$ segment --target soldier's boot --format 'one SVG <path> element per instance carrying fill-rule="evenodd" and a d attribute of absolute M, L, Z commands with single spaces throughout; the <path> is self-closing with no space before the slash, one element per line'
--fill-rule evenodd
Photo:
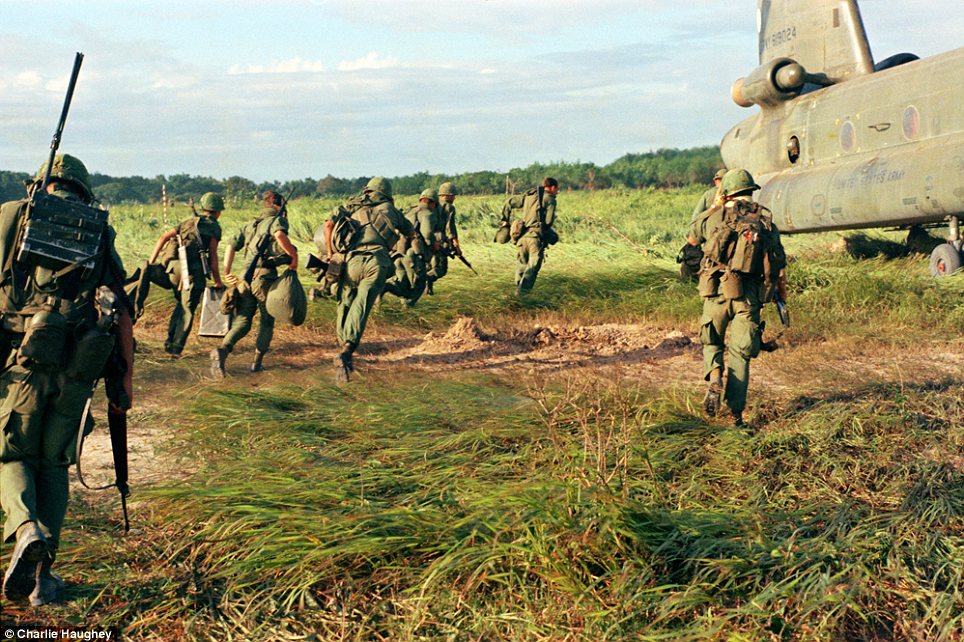
<path fill-rule="evenodd" d="M 212 350 L 210 354 L 211 362 L 211 370 L 212 374 L 215 379 L 223 379 L 225 376 L 225 362 L 229 351 L 227 349 L 218 347 Z"/>
<path fill-rule="evenodd" d="M 39 606 L 57 601 L 65 586 L 63 579 L 51 570 L 54 559 L 53 553 L 49 553 L 45 557 L 37 566 L 36 583 L 34 588 L 29 597 L 30 604 L 34 606 Z"/>
<path fill-rule="evenodd" d="M 16 534 L 16 542 L 11 559 L 10 565 L 4 577 L 2 589 L 3 598 L 12 601 L 18 601 L 27 598 L 34 590 L 36 583 L 37 568 L 39 564 L 47 555 L 48 545 L 44 536 L 34 521 L 27 521 L 19 527 Z"/>
<path fill-rule="evenodd" d="M 716 416 L 720 408 L 720 399 L 722 391 L 722 381 L 718 378 L 713 378 L 710 382 L 703 401 L 703 406 L 704 410 L 708 416 L 712 417 Z"/>
<path fill-rule="evenodd" d="M 425 289 L 426 294 L 430 295 L 434 295 L 434 291 L 433 282 L 432 280 L 428 280 L 426 284 L 426 291 Z"/>
<path fill-rule="evenodd" d="M 746 423 L 744 420 L 742 411 L 731 410 L 730 411 L 733 421 L 735 427 L 745 427 Z"/>
<path fill-rule="evenodd" d="M 356 345 L 350 342 L 346 342 L 343 347 L 342 351 L 336 357 L 334 362 L 336 371 L 336 381 L 340 383 L 345 383 L 349 382 L 351 373 L 353 369 L 353 364 L 352 355 Z"/>
<path fill-rule="evenodd" d="M 265 353 L 257 350 L 255 352 L 255 359 L 250 368 L 250 371 L 254 373 L 260 372 L 264 370 L 263 360 Z"/>

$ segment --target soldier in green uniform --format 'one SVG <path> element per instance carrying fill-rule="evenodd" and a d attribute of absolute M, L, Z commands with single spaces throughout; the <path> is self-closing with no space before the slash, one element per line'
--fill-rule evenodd
<path fill-rule="evenodd" d="M 687 242 L 678 253 L 677 262 L 680 266 L 680 275 L 683 280 L 697 281 L 699 277 L 699 271 L 703 256 L 703 251 L 692 235 L 688 235 Z M 706 190 L 694 208 L 691 219 L 691 224 L 704 212 L 714 205 L 721 203 L 720 186 L 722 178 L 726 173 L 726 169 L 721 169 L 716 172 L 713 179 L 714 187 Z"/>
<path fill-rule="evenodd" d="M 444 224 L 444 232 L 446 237 L 457 255 L 461 255 L 462 253 L 458 236 L 457 219 L 457 215 L 454 203 L 459 191 L 453 182 L 443 182 L 438 189 L 439 199 L 439 208 Z"/>
<path fill-rule="evenodd" d="M 713 187 L 706 190 L 697 202 L 693 210 L 691 218 L 691 222 L 696 220 L 699 215 L 714 205 L 719 203 L 721 198 L 720 187 L 723 176 L 727 173 L 727 169 L 720 169 L 715 174 L 713 180 Z"/>
<path fill-rule="evenodd" d="M 507 222 L 511 217 L 512 209 L 522 209 L 521 218 L 517 223 L 517 231 L 511 236 L 518 249 L 517 254 L 518 264 L 516 272 L 517 295 L 521 296 L 531 291 L 544 260 L 546 246 L 553 244 L 558 240 L 558 235 L 552 228 L 556 218 L 556 197 L 559 188 L 557 179 L 546 177 L 540 187 L 531 188 L 523 194 L 510 197 L 503 206 L 502 219 Z"/>
<path fill-rule="evenodd" d="M 133 345 L 132 318 L 124 294 L 124 268 L 114 248 L 114 232 L 107 222 L 106 213 L 91 206 L 94 199 L 87 169 L 79 159 L 66 154 L 55 156 L 45 194 L 40 191 L 47 164 L 39 171 L 29 199 L 4 203 L 0 209 L 0 303 L 3 327 L 0 333 L 0 400 L 0 501 L 5 517 L 3 541 L 15 541 L 12 558 L 3 580 L 3 598 L 13 601 L 28 599 L 36 606 L 56 600 L 64 582 L 51 570 L 57 552 L 69 497 L 68 468 L 74 462 L 78 431 L 94 384 L 115 349 L 126 366 L 121 393 L 112 400 L 109 412 L 124 413 L 130 408 Z M 62 232 L 70 226 L 70 245 L 88 260 L 61 257 L 58 250 L 37 252 L 29 241 L 33 230 L 41 228 L 46 211 Z"/>
<path fill-rule="evenodd" d="M 363 194 L 352 198 L 334 210 L 325 227 L 325 240 L 329 256 L 343 263 L 336 290 L 338 302 L 337 317 L 337 337 L 343 348 L 335 359 L 336 377 L 339 381 L 347 382 L 353 369 L 353 354 L 360 342 L 371 310 L 394 266 L 389 252 L 396 244 L 400 236 L 409 236 L 412 232 L 412 225 L 394 206 L 391 183 L 383 177 L 373 177 L 367 184 Z"/>
<path fill-rule="evenodd" d="M 704 378 L 709 382 L 703 408 L 712 417 L 719 411 L 721 392 L 736 425 L 742 425 L 749 380 L 749 364 L 760 352 L 762 331 L 760 317 L 761 305 L 771 299 L 775 288 L 786 300 L 785 255 L 778 228 L 772 222 L 769 210 L 751 200 L 752 191 L 759 189 L 746 169 L 734 169 L 725 174 L 721 182 L 722 203 L 703 212 L 691 225 L 690 235 L 697 243 L 705 245 L 705 254 L 700 273 L 699 288 L 704 300 L 700 336 L 704 354 Z M 727 363 L 727 375 L 724 390 L 722 377 L 724 362 L 726 328 L 731 329 Z"/>
<path fill-rule="evenodd" d="M 431 189 L 425 189 L 420 195 L 419 204 L 408 209 L 404 214 L 413 231 L 407 236 L 401 236 L 395 247 L 395 274 L 385 286 L 385 291 L 402 298 L 404 307 L 414 306 L 426 289 L 429 267 L 433 254 L 431 243 L 435 230 L 439 227 L 439 212 L 437 206 L 438 195 Z"/>
<path fill-rule="evenodd" d="M 169 322 L 165 351 L 176 356 L 182 352 L 193 323 L 194 314 L 204 292 L 209 274 L 216 288 L 224 287 L 218 271 L 218 246 L 222 233 L 218 219 L 224 209 L 223 197 L 213 192 L 203 194 L 200 201 L 201 211 L 160 236 L 142 273 L 135 300 L 135 311 L 137 316 L 141 315 L 152 283 L 171 290 L 174 296 L 175 304 Z M 157 262 L 159 256 L 163 257 L 162 262 Z"/>
<path fill-rule="evenodd" d="M 263 208 L 259 215 L 240 229 L 231 240 L 225 255 L 224 272 L 230 274 L 236 252 L 244 248 L 247 266 L 252 261 L 258 261 L 250 284 L 231 276 L 236 288 L 234 318 L 230 328 L 219 347 L 211 351 L 212 373 L 217 379 L 225 376 L 225 361 L 236 345 L 251 329 L 255 313 L 260 313 L 259 329 L 256 340 L 255 358 L 250 368 L 251 372 L 262 372 L 264 355 L 269 351 L 274 329 L 274 319 L 268 312 L 265 306 L 268 288 L 278 276 L 277 267 L 284 266 L 291 270 L 297 270 L 299 253 L 288 237 L 288 219 L 282 208 L 283 200 L 279 193 L 269 190 L 263 194 Z M 266 247 L 262 257 L 258 257 L 258 247 Z"/>

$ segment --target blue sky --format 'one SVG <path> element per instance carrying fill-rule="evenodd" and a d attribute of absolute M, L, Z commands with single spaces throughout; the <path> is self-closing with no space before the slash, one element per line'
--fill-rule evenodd
<path fill-rule="evenodd" d="M 219 177 L 239 175 L 258 180 L 340 176 L 506 170 L 536 162 L 589 160 L 603 165 L 628 152 L 717 143 L 729 127 L 752 112 L 736 107 L 729 98 L 730 84 L 756 67 L 756 1 L 727 0 L 676 2 L 641 0 L 550 1 L 546 0 L 331 0 L 217 1 L 0 0 L 0 169 L 32 171 L 45 159 L 75 50 L 86 54 L 61 150 L 81 156 L 91 170 L 114 175 L 198 174 Z M 876 60 L 904 50 L 927 56 L 958 47 L 964 28 L 964 5 L 958 0 L 865 0 L 860 6 Z"/>

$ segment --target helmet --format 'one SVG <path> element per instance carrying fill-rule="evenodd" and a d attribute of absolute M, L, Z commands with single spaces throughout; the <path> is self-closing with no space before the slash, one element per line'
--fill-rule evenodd
<path fill-rule="evenodd" d="M 728 197 L 746 192 L 750 192 L 760 189 L 749 172 L 744 169 L 734 169 L 729 171 L 723 176 L 720 187 L 720 190 L 723 196 Z"/>
<path fill-rule="evenodd" d="M 433 189 L 429 188 L 422 191 L 420 195 L 419 199 L 427 199 L 437 203 L 438 201 L 438 193 Z"/>
<path fill-rule="evenodd" d="M 446 182 L 441 184 L 438 190 L 439 195 L 458 195 L 458 190 L 453 182 Z"/>
<path fill-rule="evenodd" d="M 216 212 L 224 211 L 224 201 L 221 195 L 213 192 L 207 192 L 200 198 L 200 206 L 202 210 Z"/>
<path fill-rule="evenodd" d="M 91 185 L 89 172 L 83 163 L 76 157 L 66 154 L 57 154 L 54 159 L 50 177 L 69 182 L 81 189 L 86 200 L 90 201 L 94 198 Z M 47 169 L 47 162 L 45 161 L 36 174 L 36 180 L 42 181 Z"/>
<path fill-rule="evenodd" d="M 724 178 L 723 177 L 727 172 L 726 168 L 722 168 L 717 171 L 714 176 L 714 180 L 720 179 Z"/>
<path fill-rule="evenodd" d="M 368 182 L 364 190 L 366 192 L 377 192 L 388 198 L 393 198 L 392 187 L 390 181 L 383 177 L 373 177 Z"/>

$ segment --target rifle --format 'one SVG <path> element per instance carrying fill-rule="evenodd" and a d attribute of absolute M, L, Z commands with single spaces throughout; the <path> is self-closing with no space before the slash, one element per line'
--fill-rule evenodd
<path fill-rule="evenodd" d="M 47 164 L 45 174 L 40 187 L 41 193 L 45 192 L 49 182 L 56 154 L 60 144 L 73 94 L 77 81 L 80 69 L 84 56 L 81 52 L 76 52 L 74 63 L 66 94 L 61 116 L 52 140 Z"/>
<path fill-rule="evenodd" d="M 265 256 L 272 241 L 272 237 L 266 233 L 259 241 L 257 245 L 255 254 L 245 271 L 243 277 L 244 282 L 251 286 L 253 280 L 255 271 Z M 286 209 L 288 202 L 294 194 L 296 187 L 291 190 L 279 209 L 277 215 L 282 216 L 286 215 Z"/>
<path fill-rule="evenodd" d="M 782 325 L 786 328 L 790 328 L 790 317 L 786 302 L 778 293 L 774 298 L 774 301 L 777 307 Z"/>
<path fill-rule="evenodd" d="M 460 250 L 453 245 L 449 245 L 447 248 L 447 253 L 450 258 L 456 258 L 470 269 L 477 277 L 479 274 L 470 263 L 464 256 Z"/>

